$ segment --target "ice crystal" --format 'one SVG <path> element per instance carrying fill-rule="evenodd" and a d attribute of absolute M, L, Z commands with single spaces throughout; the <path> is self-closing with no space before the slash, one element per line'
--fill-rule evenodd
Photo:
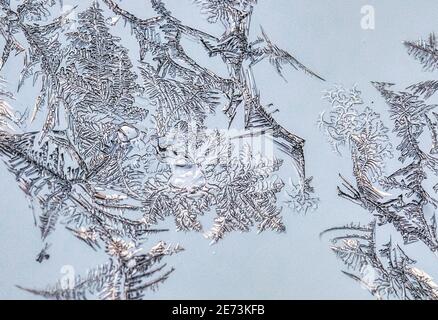
<path fill-rule="evenodd" d="M 124 4 L 109 0 L 93 1 L 73 19 L 76 6 L 59 15 L 55 14 L 57 1 L 26 0 L 15 4 L 0 0 L 3 12 L 0 21 L 1 34 L 5 40 L 0 63 L 1 68 L 8 64 L 12 54 L 23 56 L 24 62 L 17 85 L 17 92 L 30 81 L 39 91 L 32 108 L 22 112 L 14 111 L 13 95 L 0 86 L 0 152 L 2 159 L 30 201 L 44 243 L 38 261 L 49 259 L 50 235 L 61 224 L 78 239 L 94 250 L 106 250 L 109 262 L 76 279 L 73 287 L 64 288 L 60 282 L 44 290 L 25 289 L 48 298 L 73 299 L 98 297 L 108 299 L 144 299 L 145 289 L 153 289 L 167 278 L 173 269 L 166 271 L 163 265 L 155 266 L 163 257 L 181 251 L 181 246 L 171 247 L 161 242 L 145 255 L 141 253 L 150 234 L 165 232 L 157 225 L 167 217 L 173 217 L 177 230 L 203 231 L 213 244 L 232 231 L 268 230 L 285 231 L 278 198 L 285 184 L 276 174 L 285 160 L 254 150 L 246 142 L 254 137 L 271 138 L 297 169 L 299 180 L 289 201 L 297 211 L 316 208 L 311 179 L 305 175 L 304 140 L 280 125 L 261 101 L 252 70 L 265 59 L 271 63 L 281 77 L 284 66 L 288 65 L 318 79 L 323 79 L 275 44 L 263 29 L 255 41 L 250 41 L 250 20 L 257 1 L 195 1 L 210 23 L 219 23 L 224 27 L 221 36 L 213 35 L 184 24 L 171 14 L 162 0 L 151 0 L 147 8 L 151 18 L 141 18 L 124 9 Z M 185 51 L 183 39 L 193 39 L 210 57 L 219 56 L 228 71 L 227 77 L 220 76 L 203 66 Z M 206 121 L 221 106 L 231 125 L 239 108 L 245 113 L 242 133 L 232 136 L 222 128 L 207 128 Z M 130 52 L 113 31 L 117 28 L 130 28 L 138 46 L 138 52 Z M 204 215 L 213 215 L 211 230 L 205 230 L 199 218 Z"/>
<path fill-rule="evenodd" d="M 413 267 L 415 261 L 406 255 L 400 244 L 386 243 L 381 250 L 375 240 L 375 235 L 383 225 L 391 224 L 402 238 L 405 246 L 419 241 L 435 254 L 438 249 L 438 237 L 435 213 L 438 203 L 429 184 L 435 185 L 438 172 L 438 160 L 435 156 L 437 139 L 436 105 L 426 102 L 436 91 L 436 81 L 427 81 L 409 86 L 406 90 L 396 91 L 392 83 L 372 82 L 389 107 L 389 116 L 397 144 L 393 153 L 398 156 L 396 165 L 400 168 L 387 175 L 385 171 L 385 165 L 390 163 L 392 153 L 388 129 L 384 126 L 379 114 L 368 108 L 363 112 L 358 110 L 363 103 L 358 91 L 354 89 L 348 92 L 341 87 L 327 92 L 324 96 L 333 107 L 328 116 L 321 115 L 320 124 L 332 146 L 338 151 L 340 146 L 349 146 L 353 168 L 354 183 L 341 176 L 342 186 L 337 188 L 339 196 L 360 205 L 377 219 L 372 228 L 355 227 L 335 228 L 331 230 L 344 229 L 351 233 L 335 239 L 343 239 L 343 243 L 332 248 L 348 266 L 359 266 L 359 274 L 345 273 L 363 284 L 376 298 L 419 299 L 437 299 L 437 286 L 425 272 Z M 432 71 L 436 69 L 437 54 L 435 37 L 432 33 L 428 41 L 404 42 L 409 54 L 419 61 L 425 70 Z M 364 266 L 373 271 L 375 278 L 372 283 L 365 281 L 363 271 Z M 388 263 L 385 267 L 381 257 Z"/>

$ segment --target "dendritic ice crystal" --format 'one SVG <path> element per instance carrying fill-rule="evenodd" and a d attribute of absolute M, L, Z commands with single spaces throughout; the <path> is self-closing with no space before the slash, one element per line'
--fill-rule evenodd
<path fill-rule="evenodd" d="M 338 195 L 360 206 L 372 214 L 372 220 L 368 225 L 354 224 L 331 228 L 323 233 L 342 233 L 331 240 L 333 244 L 332 249 L 348 268 L 344 273 L 358 282 L 378 299 L 438 299 L 438 286 L 428 274 L 414 265 L 418 262 L 404 252 L 414 243 L 419 243 L 436 255 L 438 248 L 436 213 L 438 202 L 435 195 L 438 190 L 437 183 L 438 168 L 437 147 L 437 123 L 436 104 L 430 102 L 438 88 L 436 80 L 414 84 L 401 91 L 393 90 L 395 84 L 378 82 L 371 82 L 389 107 L 389 116 L 392 126 L 392 132 L 384 125 L 380 115 L 362 101 L 361 94 L 356 88 L 350 90 L 340 87 L 327 91 L 324 96 L 331 106 L 330 110 L 322 114 L 319 121 L 320 127 L 327 137 L 328 141 L 335 151 L 340 152 L 342 148 L 349 150 L 353 171 L 353 180 L 340 176 L 342 186 L 338 186 Z M 408 41 L 404 43 L 410 55 L 419 61 L 427 71 L 434 71 L 438 66 L 438 49 L 435 35 L 432 34 L 427 41 Z M 402 241 L 398 243 L 392 239 L 384 225 L 390 225 Z M 387 175 L 385 167 L 396 168 Z M 389 238 L 385 244 L 375 239 Z M 396 145 L 394 151 L 390 141 L 394 141 Z"/>
<path fill-rule="evenodd" d="M 269 105 L 264 105 L 252 71 L 262 61 L 270 62 L 281 77 L 284 66 L 288 65 L 319 80 L 324 80 L 276 45 L 262 28 L 256 40 L 250 40 L 250 22 L 257 0 L 194 0 L 208 22 L 223 28 L 222 34 L 214 35 L 184 24 L 167 9 L 165 1 L 152 0 L 144 5 L 147 18 L 140 18 L 125 8 L 126 1 L 104 0 L 79 2 L 65 10 L 61 0 L 1 0 L 0 27 L 2 37 L 0 103 L 0 156 L 29 201 L 42 238 L 41 251 L 36 260 L 41 263 L 50 258 L 50 235 L 60 226 L 90 248 L 107 252 L 108 262 L 74 278 L 73 285 L 65 286 L 62 281 L 41 290 L 21 283 L 20 288 L 46 298 L 67 299 L 142 299 L 147 289 L 154 289 L 174 271 L 160 261 L 167 256 L 183 250 L 179 244 L 149 244 L 146 238 L 152 234 L 167 234 L 159 225 L 167 217 L 172 217 L 178 230 L 203 232 L 213 244 L 232 231 L 268 230 L 284 231 L 281 201 L 298 211 L 314 210 L 317 200 L 305 171 L 304 140 L 283 127 L 275 120 Z M 227 75 L 220 75 L 205 67 L 184 49 L 187 38 L 209 56 L 222 62 Z M 282 192 L 285 184 L 276 173 L 285 165 L 296 168 L 296 179 L 287 193 Z M 251 139 L 264 138 L 283 151 L 282 158 L 255 148 Z M 220 107 L 228 118 L 228 128 L 211 128 L 206 124 Z M 36 94 L 31 106 L 19 96 L 26 87 L 32 87 Z M 230 134 L 236 114 L 241 111 L 245 117 L 240 131 Z M 205 231 L 199 216 L 213 216 L 212 228 Z M 128 37 L 139 51 L 128 50 L 125 44 Z M 118 29 L 125 37 L 116 36 Z"/>

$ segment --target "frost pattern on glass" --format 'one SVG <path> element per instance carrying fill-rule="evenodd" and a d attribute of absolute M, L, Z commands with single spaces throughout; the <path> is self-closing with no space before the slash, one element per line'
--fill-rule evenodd
<path fill-rule="evenodd" d="M 418 241 L 435 254 L 438 249 L 437 226 L 435 212 L 438 203 L 433 194 L 437 191 L 436 177 L 438 173 L 438 160 L 435 156 L 437 124 L 435 120 L 435 105 L 426 102 L 434 93 L 434 82 L 424 82 L 413 85 L 402 91 L 393 90 L 394 84 L 377 82 L 372 82 L 373 86 L 377 89 L 389 107 L 389 117 L 392 123 L 392 133 L 383 123 L 379 114 L 369 107 L 364 107 L 360 92 L 355 88 L 348 90 L 338 87 L 326 92 L 324 97 L 333 108 L 322 114 L 319 121 L 320 127 L 327 137 L 329 143 L 339 154 L 341 147 L 349 147 L 354 180 L 350 181 L 341 174 L 338 189 L 339 196 L 361 206 L 373 216 L 373 221 L 367 226 L 353 224 L 330 229 L 323 233 L 340 232 L 344 234 L 333 238 L 332 249 L 351 271 L 343 272 L 359 282 L 376 297 L 380 299 L 437 299 L 438 287 L 428 274 L 414 266 L 416 261 L 406 255 L 402 248 Z M 428 41 L 406 42 L 408 53 L 420 61 L 426 70 L 433 70 L 437 55 L 434 35 Z M 376 243 L 376 233 L 380 233 L 384 237 L 389 237 L 382 227 L 390 224 L 401 237 L 402 243 L 398 244 L 391 240 L 385 244 Z M 399 168 L 388 175 L 385 169 L 396 164 Z M 397 143 L 393 151 L 390 140 Z M 398 158 L 392 161 L 393 156 Z"/>
<path fill-rule="evenodd" d="M 391 241 L 383 244 L 380 249 L 377 248 L 376 233 L 377 226 L 375 220 L 367 225 L 356 225 L 352 224 L 345 226 L 333 228 L 325 231 L 331 233 L 336 232 L 341 234 L 331 240 L 333 244 L 331 248 L 336 255 L 349 269 L 342 272 L 347 276 L 357 282 L 379 300 L 386 299 L 395 299 L 410 300 L 414 299 L 423 300 L 434 300 L 438 299 L 438 286 L 428 274 L 414 266 L 416 262 L 407 256 L 401 247 Z"/>
<path fill-rule="evenodd" d="M 182 251 L 181 246 L 160 242 L 145 253 L 139 249 L 150 246 L 146 243 L 148 235 L 167 231 L 156 227 L 162 219 L 172 217 L 178 230 L 203 232 L 214 244 L 231 231 L 267 230 L 284 231 L 279 196 L 285 184 L 276 174 L 285 160 L 251 149 L 248 139 L 265 137 L 273 141 L 297 169 L 298 182 L 293 182 L 285 202 L 299 212 L 316 208 L 317 198 L 313 196 L 312 178 L 305 175 L 304 140 L 280 125 L 274 118 L 269 105 L 264 106 L 251 69 L 266 59 L 283 78 L 283 67 L 288 65 L 317 79 L 324 80 L 274 43 L 262 28 L 255 41 L 249 41 L 250 20 L 257 0 L 194 1 L 210 23 L 218 23 L 224 27 L 223 35 L 215 36 L 186 25 L 173 16 L 161 0 L 150 0 L 151 18 L 143 19 L 124 9 L 123 4 L 110 0 L 93 1 L 74 21 L 71 17 L 74 7 L 59 15 L 55 14 L 57 0 L 29 0 L 12 3 L 1 0 L 0 28 L 5 41 L 0 62 L 2 69 L 13 54 L 23 56 L 24 62 L 16 87 L 17 92 L 30 82 L 39 90 L 33 107 L 23 110 L 14 107 L 13 94 L 6 89 L 7 79 L 0 82 L 0 152 L 2 159 L 29 200 L 43 241 L 42 249 L 36 260 L 41 263 L 50 258 L 50 235 L 61 224 L 77 238 L 94 250 L 104 250 L 108 256 L 108 262 L 75 279 L 73 287 L 66 287 L 60 282 L 45 289 L 20 288 L 47 298 L 68 299 L 142 299 L 147 289 L 154 289 L 174 271 L 160 263 L 163 257 Z M 194 40 L 211 57 L 218 56 L 227 68 L 229 76 L 223 77 L 204 67 L 184 50 L 182 39 Z M 207 128 L 206 121 L 219 106 L 226 115 L 231 125 L 240 107 L 244 113 L 243 132 L 232 136 L 225 130 Z M 111 32 L 123 21 L 139 45 L 136 57 L 123 46 L 123 41 Z M 198 217 L 215 214 L 213 228 L 205 231 Z"/>

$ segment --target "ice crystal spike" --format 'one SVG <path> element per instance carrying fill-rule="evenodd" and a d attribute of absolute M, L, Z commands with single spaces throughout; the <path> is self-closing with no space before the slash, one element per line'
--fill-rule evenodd
<path fill-rule="evenodd" d="M 5 42 L 1 52 L 0 70 L 16 55 L 24 60 L 17 83 L 0 82 L 0 156 L 29 200 L 43 242 L 36 260 L 43 264 L 51 255 L 51 236 L 60 225 L 76 239 L 92 250 L 104 250 L 110 258 L 108 262 L 75 279 L 70 287 L 61 281 L 45 289 L 32 289 L 22 286 L 28 292 L 55 299 L 143 299 L 147 289 L 154 289 L 170 275 L 173 269 L 157 263 L 164 257 L 182 250 L 180 246 L 173 247 L 160 242 L 144 255 L 140 249 L 148 246 L 148 235 L 167 231 L 158 225 L 168 217 L 174 219 L 177 230 L 203 232 L 214 244 L 232 231 L 284 231 L 280 196 L 285 184 L 276 174 L 285 160 L 249 147 L 248 138 L 271 138 L 296 169 L 299 182 L 291 181 L 287 204 L 299 212 L 315 209 L 317 200 L 305 171 L 304 140 L 280 125 L 262 99 L 252 70 L 264 61 L 271 63 L 280 76 L 284 77 L 283 67 L 289 66 L 317 79 L 323 79 L 284 50 L 279 48 L 263 29 L 255 41 L 250 41 L 250 22 L 257 0 L 195 1 L 209 23 L 218 23 L 224 28 L 221 34 L 213 35 L 182 23 L 168 10 L 164 1 L 152 0 L 146 4 L 150 18 L 141 18 L 124 8 L 124 3 L 111 0 L 88 1 L 57 15 L 55 0 L 26 0 L 16 4 L 1 0 L 0 29 Z M 190 56 L 183 40 L 189 38 L 211 57 L 218 56 L 229 73 L 221 76 L 203 66 L 197 58 Z M 243 132 L 232 135 L 227 128 L 208 128 L 206 119 L 222 108 L 231 124 L 240 108 L 244 114 Z M 13 101 L 12 87 L 18 96 L 26 85 L 34 85 L 38 93 L 32 104 L 24 111 Z M 121 29 L 130 31 L 138 51 L 130 51 L 124 46 L 125 40 L 114 35 Z M 200 216 L 212 216 L 209 230 L 205 230 Z"/>
<path fill-rule="evenodd" d="M 408 257 L 401 247 L 394 244 L 390 241 L 382 246 L 382 250 L 377 248 L 376 239 L 376 222 L 374 221 L 368 225 L 350 225 L 331 229 L 326 231 L 331 233 L 336 232 L 342 234 L 332 239 L 333 244 L 331 248 L 338 258 L 346 265 L 347 269 L 343 273 L 350 278 L 357 282 L 365 289 L 378 299 L 393 299 L 410 300 L 414 299 L 423 300 L 434 300 L 438 299 L 438 286 L 428 274 L 414 266 L 416 262 Z"/>

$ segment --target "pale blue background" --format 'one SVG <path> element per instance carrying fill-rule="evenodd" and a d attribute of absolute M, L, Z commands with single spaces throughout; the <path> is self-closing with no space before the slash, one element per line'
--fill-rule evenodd
<path fill-rule="evenodd" d="M 370 80 L 396 82 L 403 87 L 420 80 L 433 79 L 433 74 L 423 73 L 420 65 L 407 55 L 401 42 L 427 36 L 430 32 L 438 29 L 438 2 L 431 0 L 412 1 L 389 0 L 369 1 L 353 0 L 260 0 L 254 13 L 253 36 L 257 35 L 260 23 L 274 42 L 291 52 L 305 64 L 328 80 L 324 83 L 288 69 L 285 73 L 288 83 L 279 78 L 268 64 L 259 64 L 255 72 L 264 103 L 274 102 L 281 112 L 275 116 L 283 125 L 306 140 L 307 173 L 315 177 L 314 185 L 321 200 L 318 211 L 306 215 L 293 213 L 284 208 L 284 220 L 287 226 L 287 234 L 264 233 L 260 235 L 253 233 L 228 235 L 219 245 L 212 246 L 198 233 L 177 233 L 173 231 L 161 236 L 166 241 L 180 242 L 188 250 L 165 261 L 177 270 L 158 292 L 146 296 L 152 299 L 364 299 L 372 298 L 367 292 L 340 272 L 342 266 L 329 249 L 328 239 L 319 240 L 318 233 L 327 228 L 355 221 L 369 222 L 370 217 L 364 210 L 337 197 L 336 190 L 339 172 L 350 178 L 351 168 L 347 152 L 343 159 L 333 153 L 316 126 L 318 115 L 329 106 L 321 99 L 322 91 L 336 84 L 344 84 L 347 88 L 357 83 L 365 100 L 385 114 L 387 107 L 370 84 Z M 104 254 L 95 254 L 61 227 L 52 238 L 51 259 L 39 265 L 34 258 L 41 248 L 39 232 L 33 225 L 33 218 L 27 201 L 12 177 L 1 163 L 0 171 L 0 298 L 35 298 L 15 288 L 15 284 L 33 287 L 43 287 L 61 277 L 60 270 L 63 265 L 73 265 L 78 273 L 105 260 Z M 188 0 L 167 0 L 168 8 L 183 22 L 220 35 L 221 30 L 208 24 L 200 17 L 198 8 Z M 438 276 L 436 258 L 420 245 L 408 246 L 408 254 L 419 260 L 420 266 L 433 276 Z M 361 30 L 361 7 L 368 4 L 373 5 L 376 13 L 376 30 Z M 145 18 L 154 15 L 146 1 L 123 1 L 122 5 Z M 124 45 L 130 48 L 132 57 L 136 58 L 137 49 L 126 27 L 120 33 L 124 38 Z M 13 79 L 17 64 L 22 61 L 20 57 L 11 60 L 1 73 Z M 29 101 L 19 100 L 23 104 L 33 104 L 32 89 L 28 88 Z M 83 9 L 88 1 L 80 1 Z"/>

